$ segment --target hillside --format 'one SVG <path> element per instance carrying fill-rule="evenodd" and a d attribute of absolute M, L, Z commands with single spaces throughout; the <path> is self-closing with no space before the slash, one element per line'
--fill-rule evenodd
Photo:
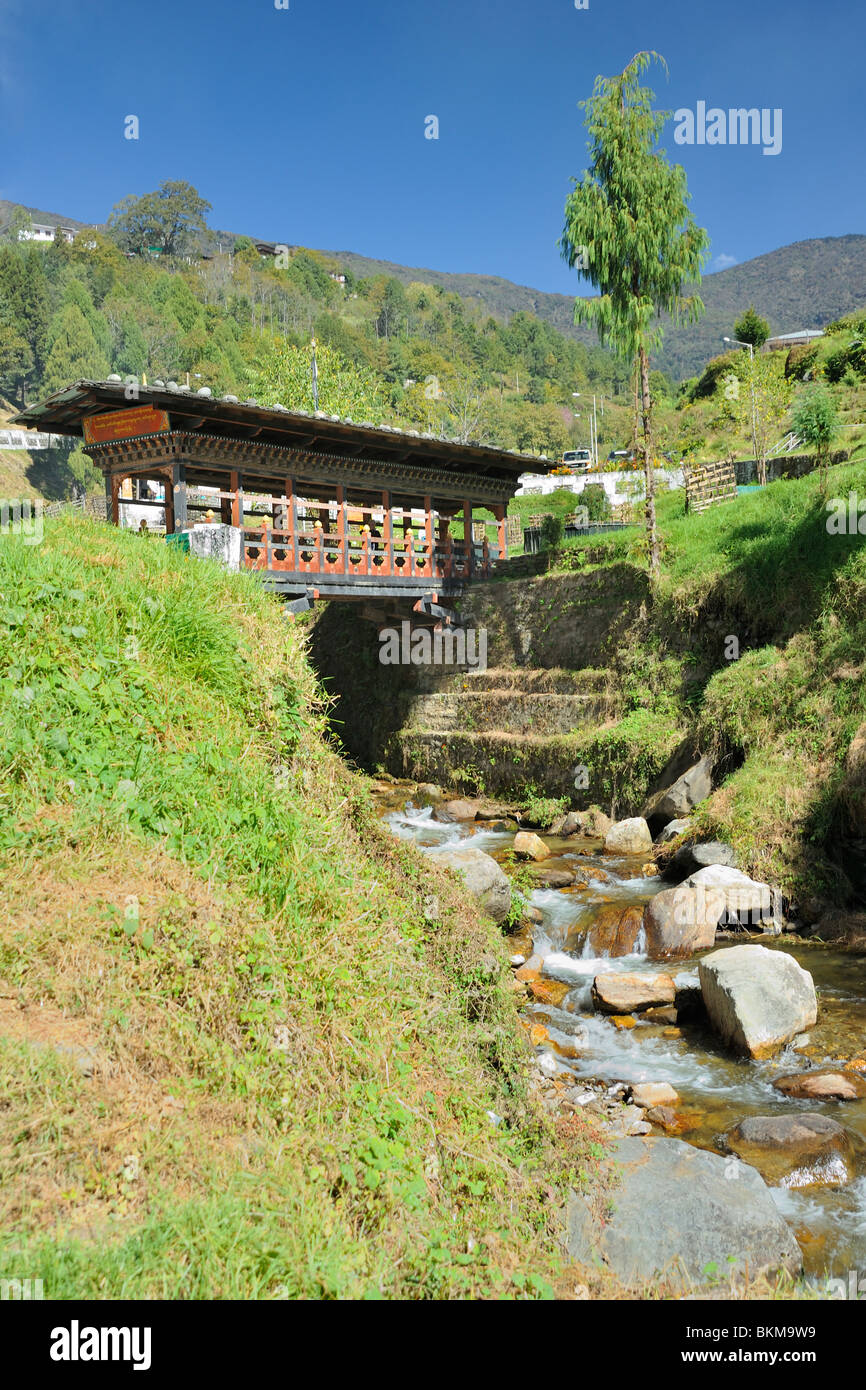
<path fill-rule="evenodd" d="M 669 326 L 655 364 L 675 379 L 691 376 L 720 351 L 722 336 L 733 332 L 733 322 L 750 303 L 769 321 L 773 334 L 822 326 L 866 303 L 866 236 L 858 234 L 841 237 L 814 239 L 789 245 L 728 269 L 704 276 L 700 290 L 707 311 L 699 324 L 686 327 Z M 439 285 L 483 306 L 489 312 L 505 319 L 522 310 L 552 323 L 559 332 L 590 344 L 596 341 L 593 331 L 573 324 L 573 297 L 540 291 L 496 277 L 477 274 L 447 273 L 425 268 L 409 267 L 341 251 L 327 253 L 358 276 L 388 275 L 406 284 L 416 280 Z M 575 294 L 583 291 L 575 276 Z"/>
<path fill-rule="evenodd" d="M 796 242 L 703 278 L 700 291 L 707 310 L 699 324 L 680 327 L 670 325 L 654 365 L 676 380 L 694 375 L 720 348 L 723 335 L 732 333 L 734 321 L 750 303 L 769 321 L 773 334 L 823 326 L 866 303 L 866 235 L 854 234 Z M 416 283 L 438 286 L 447 293 L 460 296 L 469 312 L 488 314 L 506 322 L 519 313 L 531 315 L 553 326 L 562 336 L 595 348 L 597 341 L 594 331 L 573 324 L 574 297 L 535 289 L 490 275 L 407 266 L 384 259 L 370 258 L 348 250 L 316 252 L 339 265 L 357 279 L 395 279 L 405 286 Z M 209 229 L 200 240 L 200 249 L 215 254 L 252 232 L 234 233 Z M 55 213 L 28 208 L 35 221 L 82 227 L 88 225 Z M 0 199 L 0 227 L 16 205 Z M 575 296 L 587 288 L 575 278 Z"/>
<path fill-rule="evenodd" d="M 370 809 L 366 789 L 323 743 L 323 710 L 299 640 L 254 578 L 187 561 L 166 546 L 88 522 L 50 522 L 41 546 L 9 539 L 1 546 L 0 741 L 5 752 L 0 817 L 0 1146 L 4 1159 L 0 1245 L 3 1268 L 38 1269 L 48 1297 L 231 1298 L 546 1296 L 558 1273 L 555 1208 L 593 1130 L 581 1121 L 562 1122 L 557 1142 L 527 1096 L 528 1056 L 520 1044 L 502 936 L 468 907 L 456 884 L 386 833 Z"/>

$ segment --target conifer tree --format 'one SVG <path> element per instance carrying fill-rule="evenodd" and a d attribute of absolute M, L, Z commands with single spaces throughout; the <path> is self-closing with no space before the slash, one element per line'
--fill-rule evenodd
<path fill-rule="evenodd" d="M 68 304 L 52 322 L 50 335 L 51 345 L 46 361 L 44 376 L 44 388 L 49 394 L 78 379 L 105 380 L 110 370 L 108 362 L 101 350 L 83 313 L 76 304 Z"/>
<path fill-rule="evenodd" d="M 685 172 L 681 166 L 671 166 L 657 143 L 667 115 L 652 109 L 653 93 L 639 83 L 641 74 L 657 55 L 643 50 L 616 77 L 597 77 L 592 97 L 584 102 L 590 165 L 566 200 L 565 225 L 560 244 L 566 262 L 598 287 L 599 296 L 575 301 L 575 321 L 593 324 L 601 340 L 629 363 L 637 357 L 640 382 L 642 438 L 646 483 L 646 513 L 650 577 L 655 583 L 660 571 L 652 449 L 649 353 L 662 342 L 661 313 L 667 313 L 677 321 L 694 321 L 704 310 L 698 295 L 683 295 L 684 286 L 698 282 L 709 238 L 696 224 L 689 209 Z"/>

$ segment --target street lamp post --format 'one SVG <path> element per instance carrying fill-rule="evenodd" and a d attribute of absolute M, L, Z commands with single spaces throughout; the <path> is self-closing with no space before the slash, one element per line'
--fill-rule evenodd
<path fill-rule="evenodd" d="M 590 431 L 591 437 L 590 441 L 592 458 L 593 459 L 594 471 L 598 472 L 598 436 L 596 406 L 596 397 L 594 394 L 592 413 L 590 417 Z M 580 392 L 572 392 L 572 398 L 579 398 L 581 394 Z"/>
<path fill-rule="evenodd" d="M 756 466 L 758 466 L 758 450 L 756 432 L 756 406 L 754 374 L 750 371 L 751 416 L 753 443 Z M 724 336 L 723 342 L 749 349 L 750 356 L 750 365 L 754 359 L 754 345 L 743 341 Z"/>

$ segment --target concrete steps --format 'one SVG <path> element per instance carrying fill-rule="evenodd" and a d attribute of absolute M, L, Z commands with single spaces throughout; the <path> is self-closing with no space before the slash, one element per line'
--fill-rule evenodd
<path fill-rule="evenodd" d="M 472 688 L 464 691 L 419 695 L 410 700 L 404 729 L 440 733 L 476 731 L 538 736 L 563 735 L 589 723 L 603 719 L 607 711 L 607 703 L 603 696 L 591 694 L 531 693 L 514 690 L 476 690 Z"/>
<path fill-rule="evenodd" d="M 573 787 L 581 735 L 614 722 L 614 706 L 607 692 L 605 673 L 593 669 L 576 671 L 535 668 L 503 668 L 484 671 L 452 673 L 437 688 L 411 692 L 405 699 L 402 726 L 396 738 L 402 775 L 449 784 L 457 768 L 466 772 L 493 794 L 532 784 L 562 796 Z"/>

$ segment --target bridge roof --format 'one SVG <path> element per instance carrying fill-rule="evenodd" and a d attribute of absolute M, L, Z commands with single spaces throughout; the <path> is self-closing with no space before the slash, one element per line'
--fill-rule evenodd
<path fill-rule="evenodd" d="M 339 457 L 412 465 L 416 469 L 428 466 L 437 472 L 477 473 L 514 483 L 524 472 L 544 473 L 556 465 L 556 460 L 394 427 L 358 422 L 319 412 L 290 411 L 283 406 L 263 407 L 253 400 L 241 401 L 231 395 L 220 398 L 173 383 L 137 387 L 135 400 L 126 400 L 124 383 L 116 377 L 103 382 L 80 380 L 27 407 L 15 419 L 15 423 L 59 434 L 83 436 L 83 419 L 102 413 L 149 406 L 168 413 L 172 429 L 193 430 L 231 440 L 254 439 L 257 445 L 268 444 L 300 450 L 312 457 L 321 452 L 324 464 Z"/>

